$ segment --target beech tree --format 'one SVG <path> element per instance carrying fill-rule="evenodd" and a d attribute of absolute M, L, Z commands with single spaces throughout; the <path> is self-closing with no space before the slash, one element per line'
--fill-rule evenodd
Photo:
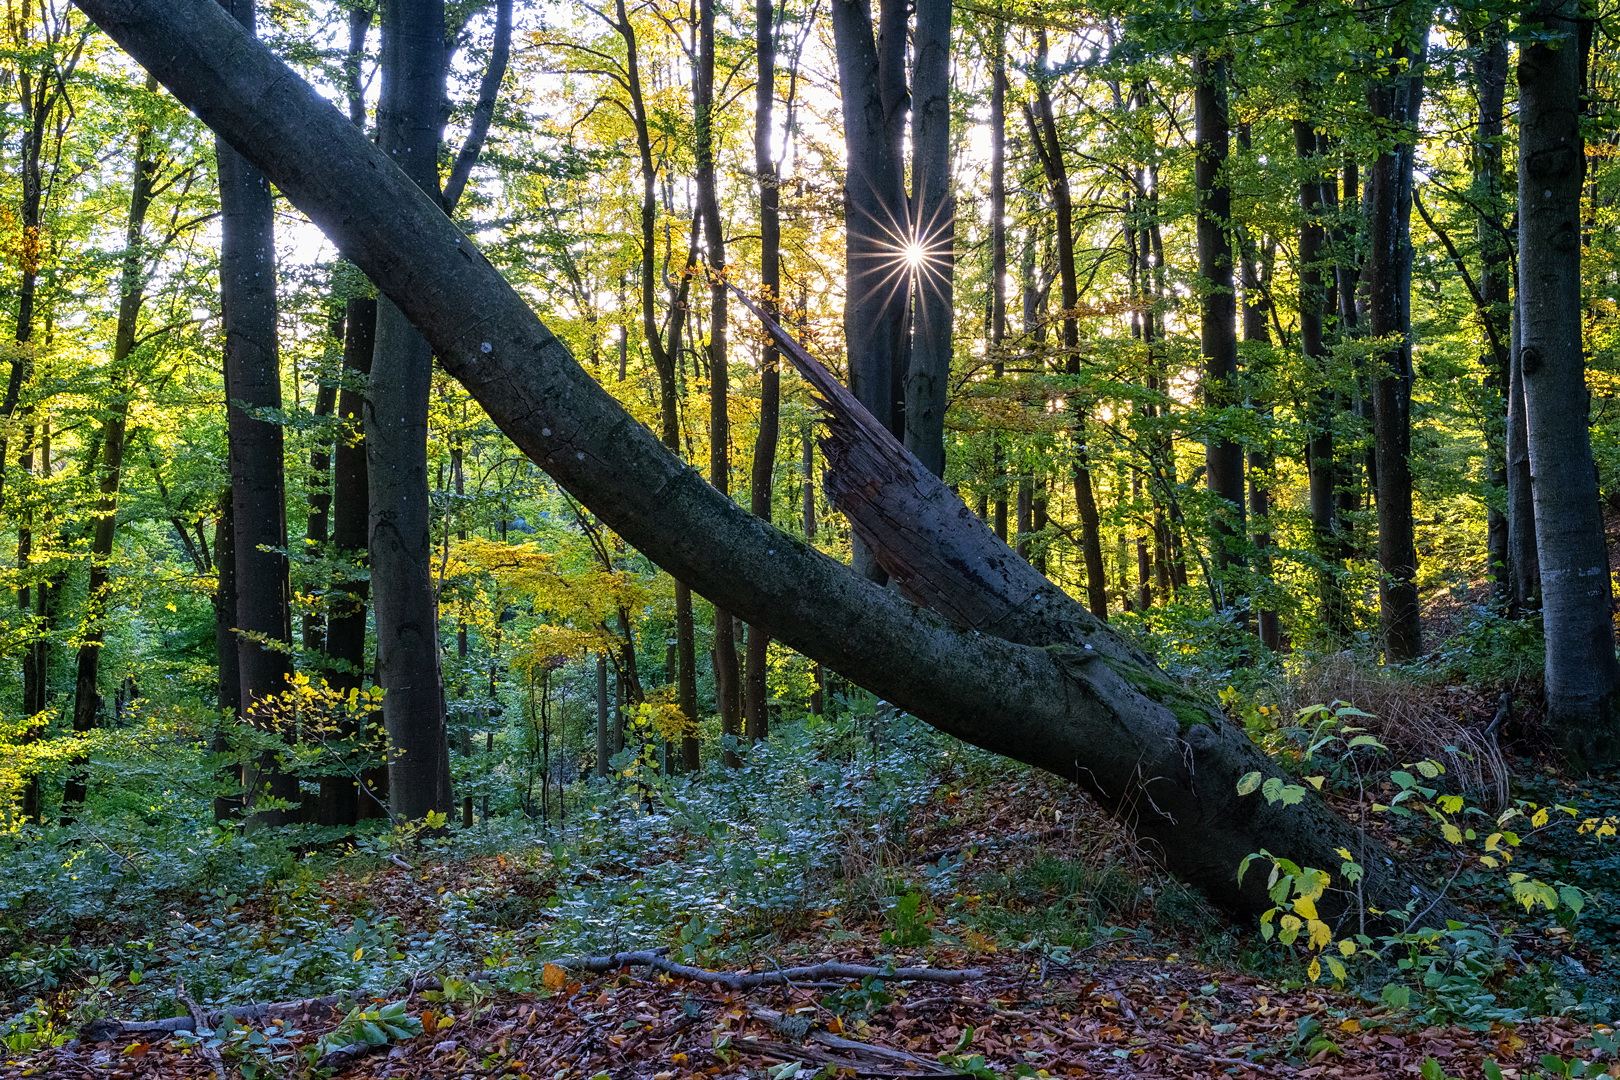
<path fill-rule="evenodd" d="M 235 591 L 235 625 L 243 717 L 259 726 L 275 728 L 263 709 L 264 701 L 284 691 L 290 668 L 291 625 L 283 435 L 281 426 L 264 413 L 279 410 L 282 402 L 277 320 L 273 205 L 269 183 L 258 169 L 222 140 L 216 150 L 220 175 L 221 231 L 220 281 L 225 341 L 225 387 L 228 407 Z M 267 751 L 243 778 L 249 804 L 261 793 L 291 803 L 299 802 L 298 782 L 279 767 L 276 754 Z M 254 0 L 234 0 L 228 10 L 252 34 L 256 16 Z M 270 823 L 286 820 L 287 811 L 273 810 L 262 816 Z"/>
<path fill-rule="evenodd" d="M 1520 60 L 1519 267 L 1519 369 L 1523 384 L 1547 652 L 1546 677 L 1549 722 L 1569 757 L 1579 766 L 1611 764 L 1620 759 L 1620 670 L 1615 654 L 1610 573 L 1588 429 L 1590 421 L 1582 341 L 1581 250 L 1581 195 L 1586 163 L 1580 124 L 1584 33 L 1576 0 L 1550 0 L 1532 9 L 1537 34 L 1522 47 Z"/>
<path fill-rule="evenodd" d="M 1370 334 L 1389 343 L 1379 357 L 1373 381 L 1381 622 L 1386 656 L 1397 663 L 1416 659 L 1423 651 L 1417 585 L 1417 558 L 1414 535 L 1411 448 L 1412 345 L 1411 340 L 1411 216 L 1418 118 L 1423 95 L 1423 77 L 1432 8 L 1422 0 L 1410 0 L 1390 10 L 1383 27 L 1391 43 L 1388 59 L 1372 77 L 1368 88 L 1369 111 L 1377 124 L 1382 145 L 1368 177 L 1369 255 L 1366 267 Z"/>

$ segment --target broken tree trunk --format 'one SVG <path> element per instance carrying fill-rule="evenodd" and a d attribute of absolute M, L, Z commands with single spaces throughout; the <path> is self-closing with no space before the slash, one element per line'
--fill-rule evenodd
<path fill-rule="evenodd" d="M 1238 778 L 1251 771 L 1278 776 L 1277 768 L 1210 704 L 1187 694 L 1014 554 L 893 440 L 859 439 L 835 466 L 870 505 L 869 528 L 913 595 L 939 607 L 927 612 L 745 512 L 674 455 L 593 380 L 454 224 L 353 125 L 207 0 L 76 0 L 82 8 L 217 132 L 251 158 L 421 329 L 444 364 L 519 448 L 619 534 L 695 590 L 803 653 L 953 736 L 1077 781 L 1134 830 L 1169 869 L 1233 912 L 1252 913 L 1270 907 L 1261 873 L 1236 881 L 1240 860 L 1262 847 L 1306 865 L 1335 869 L 1343 846 L 1369 868 L 1366 901 L 1384 910 L 1400 910 L 1419 888 L 1405 869 L 1312 795 L 1289 808 L 1236 794 Z M 851 411 L 839 421 L 867 431 L 874 421 Z"/>

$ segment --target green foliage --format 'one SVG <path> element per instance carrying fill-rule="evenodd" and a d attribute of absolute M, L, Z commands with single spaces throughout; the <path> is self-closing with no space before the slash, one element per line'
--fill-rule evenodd
<path fill-rule="evenodd" d="M 1479 1027 L 1522 1019 L 1531 1007 L 1511 999 L 1546 997 L 1551 989 L 1542 973 L 1508 974 L 1514 951 L 1498 931 L 1451 921 L 1439 928 L 1422 924 L 1434 904 L 1419 908 L 1416 898 L 1400 913 L 1372 912 L 1405 921 L 1405 927 L 1373 936 L 1363 932 L 1340 936 L 1316 914 L 1319 901 L 1332 888 L 1353 913 L 1368 908 L 1360 890 L 1365 870 L 1342 848 L 1338 873 L 1304 867 L 1263 850 L 1245 857 L 1239 868 L 1240 881 L 1257 859 L 1269 861 L 1268 891 L 1274 906 L 1261 915 L 1261 937 L 1303 955 L 1309 980 L 1320 979 L 1324 965 L 1340 985 L 1357 977 L 1366 988 L 1392 973 L 1377 995 L 1389 1008 L 1416 1009 L 1424 1021 Z M 1292 725 L 1266 730 L 1267 711 L 1247 709 L 1245 724 L 1290 756 L 1296 769 L 1322 768 L 1324 774 L 1306 778 L 1319 789 L 1327 781 L 1360 800 L 1362 813 L 1387 814 L 1402 824 L 1426 830 L 1428 843 L 1450 867 L 1446 886 L 1464 883 L 1477 895 L 1491 889 L 1530 916 L 1538 910 L 1551 914 L 1565 931 L 1573 931 L 1594 894 L 1566 881 L 1547 882 L 1509 866 L 1527 839 L 1559 830 L 1599 841 L 1614 834 L 1615 821 L 1599 816 L 1582 817 L 1575 807 L 1518 799 L 1493 816 L 1460 794 L 1443 794 L 1438 786 L 1446 768 L 1435 760 L 1422 760 L 1375 774 L 1371 756 L 1386 752 L 1379 742 L 1344 720 L 1368 715 L 1343 704 L 1303 708 Z M 1287 805 L 1303 796 L 1305 788 L 1255 773 L 1240 778 L 1237 793 Z M 1242 707 L 1235 694 L 1227 696 L 1227 705 Z"/>
<path fill-rule="evenodd" d="M 899 948 L 913 948 L 928 944 L 933 938 L 932 926 L 935 916 L 933 910 L 925 905 L 924 898 L 920 892 L 909 891 L 894 899 L 885 915 L 890 927 L 882 932 L 880 939 L 883 944 Z"/>
<path fill-rule="evenodd" d="M 357 1006 L 349 1010 L 335 1028 L 323 1035 L 317 1043 L 318 1052 L 322 1054 L 344 1047 L 358 1044 L 370 1047 L 382 1046 L 391 1042 L 411 1039 L 423 1032 L 422 1020 L 409 1012 L 407 1002 L 399 1001 L 376 1008 L 367 1009 Z"/>

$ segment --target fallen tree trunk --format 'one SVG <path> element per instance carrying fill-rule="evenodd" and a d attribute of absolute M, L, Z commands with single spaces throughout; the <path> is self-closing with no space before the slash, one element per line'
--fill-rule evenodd
<path fill-rule="evenodd" d="M 1289 807 L 1235 794 L 1238 778 L 1251 771 L 1278 776 L 1277 768 L 1213 707 L 1179 688 L 1010 552 L 989 557 L 979 537 L 964 528 L 965 507 L 952 506 L 879 443 L 854 439 L 834 482 L 857 488 L 904 555 L 908 591 L 949 616 L 924 611 L 744 511 L 676 457 L 590 378 L 472 243 L 351 123 L 208 0 L 75 0 L 81 8 L 203 120 L 262 170 L 425 333 L 448 372 L 462 383 L 514 443 L 627 541 L 714 603 L 951 735 L 1078 782 L 1136 833 L 1169 869 L 1231 911 L 1249 914 L 1270 907 L 1261 873 L 1236 881 L 1241 858 L 1263 847 L 1305 865 L 1336 869 L 1343 846 L 1368 868 L 1366 902 L 1396 912 L 1422 890 L 1396 862 L 1313 796 Z"/>

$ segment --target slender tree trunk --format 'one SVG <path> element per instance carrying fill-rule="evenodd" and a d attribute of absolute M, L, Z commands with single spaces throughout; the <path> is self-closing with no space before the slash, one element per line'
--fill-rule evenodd
<path fill-rule="evenodd" d="M 1204 367 L 1204 405 L 1209 413 L 1221 413 L 1240 404 L 1236 385 L 1238 373 L 1235 282 L 1231 231 L 1232 193 L 1225 175 L 1230 145 L 1228 106 L 1230 77 L 1226 59 L 1204 51 L 1195 60 L 1196 159 L 1195 180 L 1198 196 L 1197 239 L 1200 286 L 1200 336 Z M 1237 606 L 1244 590 L 1245 488 L 1243 447 L 1226 432 L 1225 417 L 1216 421 L 1206 443 L 1206 487 L 1212 499 L 1211 522 L 1214 581 L 1210 583 L 1211 596 L 1217 610 Z"/>
<path fill-rule="evenodd" d="M 683 275 L 670 304 L 666 341 L 657 316 L 657 163 L 653 155 L 650 124 L 641 86 L 639 56 L 635 32 L 623 0 L 616 0 L 614 28 L 626 45 L 626 82 L 642 178 L 640 210 L 641 255 L 640 270 L 642 331 L 659 381 L 660 427 L 662 444 L 674 454 L 681 453 L 679 410 L 678 352 L 686 319 L 686 302 L 691 276 Z M 695 632 L 691 590 L 677 579 L 674 592 L 677 645 L 677 702 L 689 721 L 695 723 L 697 712 Z M 682 767 L 693 772 L 700 767 L 700 743 L 694 732 L 682 736 Z M 694 221 L 694 233 L 702 226 Z"/>
<path fill-rule="evenodd" d="M 365 413 L 370 512 L 369 550 L 377 642 L 377 678 L 384 690 L 383 719 L 388 738 L 389 808 L 396 821 L 416 821 L 431 811 L 450 813 L 452 804 L 436 599 L 431 570 L 431 508 L 427 470 L 428 413 L 433 350 L 399 309 L 385 299 L 378 304 L 375 347 Z M 382 90 L 378 111 L 379 147 L 430 197 L 439 202 L 438 157 L 443 130 L 446 70 L 444 0 L 393 0 L 383 7 Z"/>
<path fill-rule="evenodd" d="M 1005 376 L 1004 350 L 1008 327 L 1006 281 L 1008 275 L 1006 164 L 1006 101 L 1008 86 L 1006 55 L 1007 23 L 998 20 L 993 30 L 991 46 L 990 157 L 989 172 L 990 228 L 990 314 L 988 330 L 988 349 L 993 362 L 992 373 L 999 380 Z M 1008 511 L 1006 465 L 1002 432 L 995 430 L 991 433 L 994 440 L 992 474 L 993 498 L 993 530 L 1004 543 L 1008 536 Z"/>
<path fill-rule="evenodd" d="M 1533 493 L 1520 339 L 1522 319 L 1519 297 L 1515 296 L 1511 318 L 1506 450 L 1509 542 L 1512 589 L 1512 612 L 1523 613 L 1539 607 L 1541 591 L 1539 555 L 1537 551 Z"/>
<path fill-rule="evenodd" d="M 236 627 L 243 717 L 262 729 L 274 722 L 260 717 L 260 702 L 284 691 L 290 667 L 287 649 L 291 642 L 290 603 L 282 427 L 253 414 L 282 407 L 276 316 L 276 285 L 272 196 L 267 180 L 223 140 L 217 144 L 221 209 L 220 273 L 225 341 L 225 388 L 227 393 L 236 589 Z M 274 753 L 265 753 L 244 779 L 249 803 L 262 795 L 297 803 L 298 783 L 282 771 Z M 228 0 L 224 5 L 251 33 L 256 19 L 252 0 Z M 266 824 L 279 824 L 296 816 L 296 811 L 276 811 L 255 815 Z"/>
<path fill-rule="evenodd" d="M 1305 447 L 1313 541 L 1318 563 L 1318 615 L 1329 645 L 1340 648 L 1348 638 L 1349 627 L 1341 578 L 1344 558 L 1339 515 L 1334 427 L 1342 400 L 1332 385 L 1325 385 L 1313 393 L 1310 406 L 1310 437 Z M 1301 350 L 1315 380 L 1327 384 L 1332 377 L 1325 333 L 1325 318 L 1334 301 L 1324 274 L 1326 231 L 1321 219 L 1325 207 L 1324 188 L 1329 181 L 1324 175 L 1315 117 L 1307 116 L 1293 121 L 1296 153 L 1305 170 L 1300 187 L 1300 224 L 1298 245 L 1299 327 Z"/>
<path fill-rule="evenodd" d="M 1413 491 L 1410 457 L 1411 398 L 1413 378 L 1410 315 L 1411 249 L 1410 226 L 1417 128 L 1423 89 L 1422 79 L 1431 10 L 1424 0 L 1413 0 L 1390 13 L 1387 24 L 1392 39 L 1391 74 L 1375 78 L 1367 90 L 1371 113 L 1390 144 L 1377 158 L 1368 177 L 1370 252 L 1367 266 L 1370 334 L 1392 343 L 1375 362 L 1373 392 L 1381 620 L 1385 655 L 1391 662 L 1402 663 L 1417 659 L 1423 653 L 1413 515 Z"/>
<path fill-rule="evenodd" d="M 88 732 L 97 728 L 101 699 L 97 688 L 111 589 L 111 563 L 116 544 L 116 525 L 130 402 L 134 392 L 135 372 L 129 369 L 145 294 L 143 232 L 158 168 L 153 149 L 151 125 L 142 121 L 135 132 L 134 164 L 120 276 L 120 297 L 111 363 L 114 398 L 102 423 L 99 490 L 92 537 L 86 603 L 85 627 L 77 654 L 73 723 L 75 732 Z M 84 800 L 87 792 L 84 772 L 71 773 L 63 795 L 64 815 Z M 157 90 L 156 80 L 148 77 L 148 92 Z"/>
<path fill-rule="evenodd" d="M 944 422 L 952 356 L 955 213 L 950 171 L 950 38 L 952 7 L 950 0 L 930 0 L 918 4 L 913 46 L 912 154 L 913 158 L 909 241 L 918 251 L 910 271 L 912 335 L 905 376 L 904 402 L 905 444 L 932 472 L 943 477 L 945 468 Z"/>
<path fill-rule="evenodd" d="M 1048 81 L 1036 80 L 1033 109 L 1026 105 L 1026 117 L 1053 203 L 1061 296 L 1063 369 L 1066 374 L 1080 374 L 1078 313 L 1079 289 L 1074 247 L 1072 198 L 1062 142 L 1059 138 Z M 1078 394 L 1069 398 L 1075 444 L 1071 467 L 1071 480 L 1081 526 L 1081 546 L 1087 573 L 1086 585 L 1089 610 L 1098 620 L 1107 618 L 1107 585 L 1100 530 L 1100 519 L 1092 483 L 1085 405 Z M 1045 69 L 1048 51 L 1045 29 L 1038 31 L 1038 67 Z"/>
<path fill-rule="evenodd" d="M 600 778 L 608 777 L 610 770 L 609 760 L 613 753 L 609 719 L 610 705 L 608 674 L 608 662 L 605 654 L 598 654 L 596 665 L 595 700 L 595 775 Z"/>
<path fill-rule="evenodd" d="M 336 406 L 341 429 L 334 453 L 333 486 L 334 507 L 331 546 L 335 558 L 361 572 L 335 584 L 328 608 L 325 650 L 332 666 L 327 678 L 332 687 L 346 691 L 361 689 L 365 682 L 367 614 L 371 583 L 366 573 L 369 526 L 369 482 L 363 424 L 365 392 L 373 360 L 378 302 L 373 296 L 349 296 L 345 302 L 343 380 Z M 379 817 L 388 794 L 386 767 L 367 769 L 360 780 L 372 794 L 362 797 L 353 774 L 322 778 L 320 824 L 335 826 L 353 825 L 360 818 Z M 346 730 L 341 734 L 352 738 L 361 732 Z"/>
<path fill-rule="evenodd" d="M 230 491 L 221 494 L 215 528 L 214 551 L 216 586 L 212 599 L 215 618 L 215 643 L 217 662 L 217 706 L 222 718 L 213 735 L 210 748 L 215 755 L 227 755 L 232 749 L 224 726 L 241 721 L 242 707 L 239 652 L 235 630 L 237 601 L 234 543 L 233 502 Z M 220 783 L 239 789 L 234 793 L 217 795 L 213 804 L 216 825 L 240 818 L 244 806 L 242 769 L 229 764 L 221 770 Z"/>
<path fill-rule="evenodd" d="M 1488 17 L 1479 36 L 1474 64 L 1477 116 L 1473 152 L 1473 194 L 1477 207 L 1476 235 L 1481 263 L 1479 290 L 1487 346 L 1481 360 L 1486 372 L 1488 413 L 1484 422 L 1487 459 L 1487 567 L 1498 603 L 1511 610 L 1513 597 L 1507 498 L 1506 432 L 1510 375 L 1510 334 L 1512 251 L 1506 228 L 1505 172 L 1503 162 L 1503 121 L 1508 62 L 1505 21 Z"/>
<path fill-rule="evenodd" d="M 779 318 L 781 282 L 780 253 L 781 239 L 778 169 L 772 150 L 774 127 L 776 39 L 772 0 L 755 0 L 755 34 L 757 65 L 754 151 L 759 188 L 761 243 L 761 285 L 768 314 Z M 772 521 L 774 471 L 780 432 L 780 392 L 779 359 L 774 345 L 768 344 L 762 349 L 759 423 L 754 449 L 750 482 L 750 510 L 763 520 Z M 750 626 L 747 633 L 743 710 L 747 737 L 756 741 L 769 731 L 767 674 L 769 637 L 761 629 Z"/>
<path fill-rule="evenodd" d="M 697 202 L 711 274 L 708 360 L 710 376 L 709 482 L 723 494 L 730 494 L 728 307 L 724 274 L 726 263 L 724 228 L 719 205 L 715 167 L 714 116 L 715 47 L 714 0 L 699 0 L 699 30 L 698 67 L 694 81 L 694 102 L 697 128 L 695 154 Z M 738 663 L 736 621 L 729 612 L 717 606 L 714 613 L 714 642 L 713 657 L 717 703 L 723 736 L 763 736 L 764 715 L 756 717 L 756 731 L 743 731 L 741 670 Z"/>
<path fill-rule="evenodd" d="M 1272 454 L 1266 445 L 1257 442 L 1247 453 L 1249 527 L 1255 552 L 1255 571 L 1268 587 L 1272 579 L 1274 541 L 1270 531 L 1271 491 L 1274 464 Z M 1263 268 L 1252 238 L 1245 238 L 1242 245 L 1243 316 L 1243 339 L 1258 346 L 1269 345 L 1271 339 L 1268 322 L 1271 311 L 1271 245 L 1267 244 L 1267 257 Z M 1282 647 L 1278 611 L 1262 605 L 1257 611 L 1256 629 L 1263 645 L 1273 653 Z M 1251 398 L 1249 405 L 1262 419 L 1269 420 L 1272 412 L 1272 401 L 1262 398 Z M 1255 380 L 1259 382 L 1263 372 L 1255 367 Z M 1142 557 L 1145 564 L 1146 544 L 1142 548 Z"/>
<path fill-rule="evenodd" d="M 1534 11 L 1544 35 L 1523 45 L 1520 58 L 1519 279 L 1522 320 L 1521 358 L 1547 651 L 1545 674 L 1549 725 L 1576 768 L 1602 767 L 1620 761 L 1620 668 L 1615 655 L 1611 580 L 1588 427 L 1590 405 L 1584 370 L 1581 280 L 1581 204 L 1586 159 L 1580 127 L 1583 53 L 1577 0 L 1544 0 Z"/>
<path fill-rule="evenodd" d="M 905 64 L 907 9 L 906 0 L 881 0 L 875 39 L 870 0 L 843 0 L 831 6 L 848 165 L 844 194 L 846 257 L 844 323 L 849 352 L 850 386 L 861 402 L 899 436 L 904 432 L 902 381 L 908 368 L 908 285 L 904 256 L 910 217 L 904 188 L 903 145 L 908 99 Z M 856 570 L 874 581 L 883 578 L 881 569 L 857 539 L 852 548 Z"/>
<path fill-rule="evenodd" d="M 377 302 L 362 274 L 345 261 L 334 276 L 336 298 L 343 304 L 341 365 L 336 405 L 337 435 L 332 453 L 331 488 L 332 501 L 329 552 L 332 561 L 357 571 L 330 584 L 323 649 L 329 665 L 325 675 L 331 688 L 358 692 L 365 683 L 367 618 L 370 584 L 366 571 L 369 528 L 369 484 L 364 437 L 364 401 L 375 345 Z M 356 772 L 348 767 L 320 779 L 320 801 L 316 819 L 323 826 L 343 827 L 383 815 L 388 792 L 386 765 Z M 367 112 L 360 72 L 374 10 L 361 3 L 350 10 L 348 47 L 343 66 L 349 120 L 364 132 Z M 355 740 L 369 734 L 346 722 L 336 734 L 342 739 Z"/>
<path fill-rule="evenodd" d="M 308 558 L 318 560 L 327 555 L 331 528 L 333 442 L 325 431 L 320 431 L 310 448 L 305 553 Z M 311 415 L 317 425 L 329 420 L 335 409 L 339 388 L 336 379 L 341 379 L 341 360 L 338 370 L 327 374 L 318 385 Z M 301 637 L 303 647 L 312 654 L 323 654 L 326 647 L 326 620 L 321 611 L 312 605 L 302 618 Z M 333 335 L 340 349 L 345 337 L 344 318 L 339 314 L 333 321 Z"/>

